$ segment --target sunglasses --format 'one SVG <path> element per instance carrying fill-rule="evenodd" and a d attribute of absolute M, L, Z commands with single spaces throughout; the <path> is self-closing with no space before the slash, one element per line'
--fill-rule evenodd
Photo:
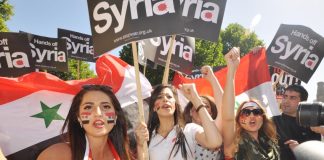
<path fill-rule="evenodd" d="M 262 109 L 251 109 L 253 110 L 247 109 L 242 109 L 240 113 L 240 115 L 249 116 L 250 116 L 251 113 L 253 113 L 253 115 L 258 116 L 259 115 L 263 115 L 263 113 L 264 113 Z"/>

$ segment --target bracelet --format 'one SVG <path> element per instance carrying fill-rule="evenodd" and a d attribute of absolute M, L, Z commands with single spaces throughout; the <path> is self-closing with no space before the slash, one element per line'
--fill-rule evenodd
<path fill-rule="evenodd" d="M 197 114 L 198 113 L 200 109 L 204 107 L 204 108 L 208 107 L 204 104 L 199 105 L 196 109 Z"/>

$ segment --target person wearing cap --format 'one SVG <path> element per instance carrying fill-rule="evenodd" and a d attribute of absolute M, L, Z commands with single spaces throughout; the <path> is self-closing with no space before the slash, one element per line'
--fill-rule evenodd
<path fill-rule="evenodd" d="M 281 104 L 282 112 L 284 112 L 280 115 L 272 117 L 276 126 L 278 134 L 279 139 L 279 143 L 281 155 L 281 159 L 286 160 L 295 160 L 296 158 L 292 151 L 297 145 L 303 142 L 311 140 L 321 140 L 321 136 L 319 131 L 317 131 L 319 127 L 303 127 L 298 125 L 296 119 L 297 109 L 299 102 L 306 101 L 308 97 L 308 93 L 306 89 L 300 85 L 295 84 L 288 86 L 285 90 Z"/>
<path fill-rule="evenodd" d="M 240 60 L 238 55 L 225 55 L 225 58 L 228 68 L 226 80 L 222 104 L 223 102 L 221 113 L 222 114 L 223 138 L 224 152 L 225 160 L 231 160 L 235 159 L 242 160 L 279 160 L 280 156 L 279 153 L 279 149 L 277 143 L 277 137 L 274 125 L 271 120 L 267 117 L 265 109 L 262 107 L 260 103 L 255 100 L 250 100 L 242 103 L 237 110 L 235 118 L 235 112 L 234 108 L 235 104 L 235 84 L 234 86 L 235 78 L 235 74 Z"/>

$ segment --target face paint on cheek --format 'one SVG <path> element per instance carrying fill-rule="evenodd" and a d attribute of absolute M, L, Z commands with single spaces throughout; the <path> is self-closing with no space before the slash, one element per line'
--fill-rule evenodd
<path fill-rule="evenodd" d="M 247 124 L 246 119 L 248 118 L 244 116 L 241 116 L 240 119 L 241 124 Z"/>
<path fill-rule="evenodd" d="M 82 115 L 80 117 L 82 124 L 89 124 L 90 120 L 90 117 L 91 113 L 89 112 L 83 112 L 79 115 Z"/>
<path fill-rule="evenodd" d="M 106 119 L 107 117 L 107 121 L 108 125 L 110 123 L 115 123 L 116 121 L 115 116 L 116 118 L 115 112 L 107 112 L 106 114 L 105 112 Z"/>
<path fill-rule="evenodd" d="M 158 111 L 161 107 L 160 108 L 160 103 L 159 102 L 155 104 L 155 111 Z"/>

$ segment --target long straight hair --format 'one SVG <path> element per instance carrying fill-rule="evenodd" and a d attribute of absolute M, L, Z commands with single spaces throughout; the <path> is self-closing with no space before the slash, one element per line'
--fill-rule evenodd
<path fill-rule="evenodd" d="M 172 155 L 171 155 L 174 150 L 175 150 L 175 152 L 173 156 L 175 156 L 179 150 L 180 148 L 181 150 L 181 154 L 184 159 L 187 159 L 187 152 L 186 147 L 187 141 L 184 134 L 182 129 L 184 125 L 183 115 L 179 104 L 176 101 L 175 106 L 175 111 L 173 116 L 174 118 L 174 124 L 176 127 L 177 139 L 171 151 L 169 158 L 170 159 Z M 176 100 L 177 95 L 176 90 L 170 85 L 165 85 L 161 84 L 156 86 L 151 95 L 151 97 L 149 103 L 149 116 L 148 123 L 149 137 L 151 138 L 155 129 L 156 133 L 160 125 L 160 122 L 158 117 L 157 112 L 154 111 L 154 104 L 163 89 L 169 88 L 172 92 Z M 149 139 L 148 144 L 150 144 L 151 140 L 152 139 Z"/>
<path fill-rule="evenodd" d="M 126 119 L 122 110 L 119 102 L 116 97 L 112 91 L 108 86 L 98 85 L 88 85 L 83 88 L 73 99 L 70 109 L 63 126 L 61 132 L 64 137 L 66 141 L 70 143 L 71 151 L 73 160 L 82 160 L 84 156 L 86 147 L 85 131 L 80 125 L 78 121 L 80 106 L 82 100 L 85 94 L 91 91 L 100 91 L 104 93 L 111 98 L 117 117 L 118 117 L 115 125 L 112 130 L 108 134 L 108 136 L 116 150 L 121 159 L 130 160 L 129 142 L 127 134 L 127 126 Z M 64 136 L 64 132 L 67 127 L 67 134 L 68 135 Z"/>

